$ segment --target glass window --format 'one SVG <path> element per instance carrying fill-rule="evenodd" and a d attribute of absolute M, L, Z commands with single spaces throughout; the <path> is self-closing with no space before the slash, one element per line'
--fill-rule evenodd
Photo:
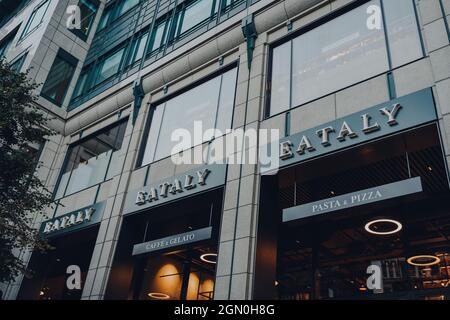
<path fill-rule="evenodd" d="M 11 32 L 1 41 L 0 42 L 0 59 L 4 57 L 9 49 L 10 49 L 13 43 L 15 37 L 17 33 L 19 27 L 16 28 L 16 29 Z"/>
<path fill-rule="evenodd" d="M 123 121 L 88 139 L 69 147 L 67 158 L 60 180 L 56 195 L 56 198 L 63 197 L 102 182 L 120 173 L 125 155 L 118 155 L 121 148 L 126 127 L 127 121 Z"/>
<path fill-rule="evenodd" d="M 21 72 L 21 70 L 22 68 L 28 53 L 29 52 L 27 52 L 23 54 L 11 64 L 11 69 L 17 72 Z"/>
<path fill-rule="evenodd" d="M 99 24 L 97 28 L 97 31 L 103 30 L 108 24 L 109 20 L 111 16 L 112 10 L 112 6 L 108 6 L 110 7 L 105 8 L 103 12 L 102 16 L 99 22 Z"/>
<path fill-rule="evenodd" d="M 125 13 L 138 4 L 139 4 L 140 0 L 122 0 L 118 7 L 117 16 L 120 16 Z"/>
<path fill-rule="evenodd" d="M 148 33 L 145 33 L 139 37 L 134 40 L 130 49 L 130 54 L 129 58 L 128 65 L 132 65 L 141 59 L 144 53 L 146 42 L 147 44 Z"/>
<path fill-rule="evenodd" d="M 288 42 L 273 49 L 272 55 L 273 59 L 272 72 L 271 95 L 270 101 L 271 111 L 271 116 L 289 109 L 290 103 L 290 93 L 291 61 L 291 52 L 292 42 Z"/>
<path fill-rule="evenodd" d="M 388 61 L 383 29 L 367 29 L 367 6 L 374 5 L 379 5 L 379 1 L 372 1 L 367 4 L 337 18 L 293 40 L 292 77 L 292 107 L 300 105 L 319 97 L 343 88 L 388 70 Z"/>
<path fill-rule="evenodd" d="M 84 35 L 88 35 L 91 27 L 95 18 L 97 12 L 98 6 L 92 2 L 88 0 L 80 0 L 79 4 L 78 5 L 80 9 L 81 13 L 81 31 Z"/>
<path fill-rule="evenodd" d="M 423 53 L 421 41 L 414 8 L 413 5 L 413 1 L 407 0 L 398 0 L 394 1 L 383 1 L 389 43 L 392 63 L 392 67 L 397 67 L 422 57 Z"/>
<path fill-rule="evenodd" d="M 42 2 L 33 12 L 22 34 L 21 38 L 25 37 L 28 34 L 40 25 L 44 17 L 50 2 L 49 0 Z"/>
<path fill-rule="evenodd" d="M 104 81 L 117 74 L 118 70 L 119 71 L 123 55 L 125 48 L 123 48 L 118 51 L 107 57 L 102 61 L 100 63 L 98 67 L 98 73 L 97 78 L 95 83 L 98 84 Z"/>
<path fill-rule="evenodd" d="M 412 1 L 407 0 L 393 1 L 384 1 L 386 16 L 387 32 L 383 29 L 381 4 L 380 0 L 373 0 L 365 4 L 293 39 L 289 42 L 274 48 L 272 56 L 272 68 L 270 110 L 270 116 L 308 102 L 390 70 L 388 53 L 392 59 L 392 67 L 397 67 L 423 56 L 421 42 L 419 34 Z M 289 49 L 289 43 L 292 43 L 292 54 Z M 389 35 L 387 40 L 385 34 Z"/>
<path fill-rule="evenodd" d="M 182 150 L 173 148 L 180 142 L 171 140 L 172 132 L 177 129 L 183 129 L 188 130 L 194 139 L 194 122 L 200 120 L 203 130 L 218 128 L 223 132 L 231 127 L 237 71 L 233 69 L 198 86 L 169 100 L 165 103 L 156 107 L 154 112 L 145 150 L 142 165 L 145 165 L 169 156 Z M 202 137 L 201 140 L 192 141 L 191 147 L 203 143 L 212 137 Z"/>
<path fill-rule="evenodd" d="M 41 95 L 49 99 L 58 104 L 62 104 L 64 100 L 66 93 L 72 79 L 76 66 L 76 59 L 65 52 L 60 51 L 60 52 L 56 57 L 48 75 L 45 83 L 42 89 Z"/>
<path fill-rule="evenodd" d="M 150 48 L 149 52 L 152 52 L 160 48 L 165 43 L 166 33 L 167 20 L 160 23 L 154 28 L 153 33 L 153 38 L 151 42 L 150 43 Z"/>
<path fill-rule="evenodd" d="M 199 0 L 190 5 L 185 9 L 184 14 L 183 20 L 180 33 L 181 34 L 207 19 L 210 18 L 212 12 L 214 1 L 212 0 Z"/>
<path fill-rule="evenodd" d="M 87 79 L 89 74 L 89 69 L 84 69 L 81 73 L 79 77 L 78 81 L 73 94 L 72 96 L 72 100 L 80 96 L 84 93 L 84 89 L 86 88 Z"/>

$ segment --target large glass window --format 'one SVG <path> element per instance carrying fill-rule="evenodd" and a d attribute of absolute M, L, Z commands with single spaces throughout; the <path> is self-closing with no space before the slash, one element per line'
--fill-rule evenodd
<path fill-rule="evenodd" d="M 125 13 L 138 4 L 139 4 L 140 0 L 122 0 L 118 7 L 117 16 L 120 16 Z"/>
<path fill-rule="evenodd" d="M 383 1 L 384 11 L 379 0 L 373 0 L 318 27 L 301 35 L 286 43 L 273 49 L 272 56 L 272 76 L 271 85 L 270 116 L 300 105 L 382 73 L 423 56 L 422 48 L 412 1 L 407 0 L 393 1 Z M 386 20 L 386 33 L 382 21 Z M 383 20 L 382 11 L 386 12 Z M 389 35 L 387 40 L 385 34 Z"/>
<path fill-rule="evenodd" d="M 148 36 L 148 32 L 145 32 L 133 40 L 129 53 L 127 64 L 129 66 L 133 65 L 141 59 L 144 53 L 147 40 Z"/>
<path fill-rule="evenodd" d="M 86 86 L 89 73 L 90 69 L 89 68 L 87 69 L 83 69 L 78 79 L 78 81 L 73 94 L 72 96 L 72 100 L 76 99 L 84 93 L 84 90 Z"/>
<path fill-rule="evenodd" d="M 164 21 L 159 22 L 153 30 L 152 34 L 152 38 L 149 44 L 149 50 L 148 52 L 150 53 L 160 48 L 164 45 L 167 33 L 168 20 L 164 20 Z"/>
<path fill-rule="evenodd" d="M 48 7 L 50 3 L 50 0 L 46 0 L 39 4 L 33 12 L 29 19 L 29 20 L 22 34 L 21 38 L 25 37 L 27 35 L 38 27 L 42 21 L 44 17 Z"/>
<path fill-rule="evenodd" d="M 93 23 L 95 19 L 98 8 L 98 4 L 95 2 L 88 0 L 80 0 L 79 4 L 78 5 L 80 9 L 81 13 L 81 30 L 80 30 L 83 35 L 88 36 L 90 30 Z"/>
<path fill-rule="evenodd" d="M 415 11 L 413 5 L 413 1 L 407 0 L 398 0 L 394 1 L 383 1 L 390 51 L 392 63 L 392 67 L 397 67 L 419 58 L 423 56 L 423 51 L 419 33 Z"/>
<path fill-rule="evenodd" d="M 113 8 L 112 4 L 111 6 L 105 8 L 104 10 L 101 18 L 98 25 L 97 30 L 98 31 L 102 30 L 108 25 L 110 17 L 112 16 Z"/>
<path fill-rule="evenodd" d="M 121 63 L 125 48 L 121 48 L 121 49 L 103 59 L 97 67 L 98 72 L 95 83 L 98 84 L 108 79 L 117 74 L 120 69 Z"/>
<path fill-rule="evenodd" d="M 71 81 L 77 64 L 77 60 L 66 52 L 61 49 L 56 57 L 48 75 L 45 83 L 42 89 L 41 95 L 46 98 L 49 99 L 59 105 L 63 103 L 66 93 Z"/>
<path fill-rule="evenodd" d="M 13 43 L 13 42 L 18 30 L 18 28 L 17 28 L 11 32 L 1 41 L 0 42 L 0 59 L 4 57 L 9 49 L 10 49 Z"/>
<path fill-rule="evenodd" d="M 28 52 L 25 52 L 18 58 L 13 62 L 11 64 L 11 69 L 17 72 L 21 72 L 23 66 L 25 61 L 28 54 Z"/>
<path fill-rule="evenodd" d="M 188 6 L 184 11 L 181 28 L 180 34 L 183 33 L 209 18 L 212 14 L 213 4 L 214 6 L 214 0 L 198 0 Z"/>
<path fill-rule="evenodd" d="M 55 198 L 60 198 L 100 183 L 116 175 L 120 172 L 124 157 L 120 157 L 119 151 L 121 149 L 127 122 L 123 121 L 98 134 L 69 147 L 66 162 L 62 171 L 59 184 Z"/>
<path fill-rule="evenodd" d="M 142 165 L 145 165 L 176 153 L 183 150 L 173 150 L 178 143 L 177 141 L 171 141 L 172 132 L 177 129 L 185 129 L 189 131 L 194 138 L 194 122 L 200 121 L 204 130 L 217 128 L 223 132 L 231 127 L 232 115 L 234 101 L 236 81 L 237 69 L 233 69 L 171 99 L 155 108 L 143 158 Z M 192 146 L 197 145 L 213 137 L 204 137 L 203 141 L 193 141 Z"/>

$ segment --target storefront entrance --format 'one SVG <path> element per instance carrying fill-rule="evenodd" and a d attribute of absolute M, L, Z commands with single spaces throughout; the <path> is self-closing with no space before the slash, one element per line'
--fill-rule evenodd
<path fill-rule="evenodd" d="M 222 207 L 223 188 L 161 206 L 136 214 L 132 214 L 125 218 L 123 224 L 105 298 L 110 299 L 158 300 L 209 300 L 213 298 L 217 253 L 218 233 Z"/>
<path fill-rule="evenodd" d="M 49 245 L 53 248 L 44 253 L 38 252 L 33 252 L 28 268 L 29 274 L 24 277 L 21 288 L 19 292 L 18 299 L 29 300 L 80 300 L 81 296 L 95 244 L 99 228 L 98 225 L 84 230 L 56 237 L 49 240 Z M 75 266 L 79 268 L 81 281 L 80 289 L 76 288 L 69 290 L 66 283 L 68 278 L 73 272 L 70 266 Z"/>
<path fill-rule="evenodd" d="M 276 199 L 264 205 L 262 224 L 277 221 L 278 229 L 271 231 L 267 226 L 261 225 L 262 240 L 259 244 L 259 251 L 269 248 L 271 254 L 261 255 L 257 263 L 265 262 L 266 266 L 257 268 L 257 283 L 264 280 L 261 275 L 273 277 L 264 285 L 256 285 L 256 297 L 292 300 L 335 299 L 450 299 L 450 207 L 447 202 L 450 197 L 447 173 L 436 124 L 427 126 L 294 166 L 280 172 L 276 178 L 268 178 L 268 186 L 263 186 L 263 191 L 271 186 L 278 191 Z M 420 190 L 412 190 L 411 185 L 420 185 Z M 383 198 L 388 193 L 395 195 L 391 198 Z"/>

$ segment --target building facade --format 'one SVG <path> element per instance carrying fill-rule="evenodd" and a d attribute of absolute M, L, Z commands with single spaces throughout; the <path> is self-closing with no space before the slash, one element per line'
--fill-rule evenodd
<path fill-rule="evenodd" d="M 19 277 L 14 283 L 2 285 L 5 299 L 129 299 L 236 300 L 259 299 L 450 299 L 450 218 L 449 191 L 450 127 L 450 0 L 58 0 L 31 0 L 27 1 L 0 1 L 3 12 L 0 21 L 0 54 L 19 71 L 29 70 L 29 78 L 40 84 L 38 104 L 48 114 L 48 126 L 57 132 L 41 147 L 40 166 L 36 173 L 54 195 L 55 205 L 34 219 L 34 225 L 56 249 L 44 254 L 24 250 L 17 253 L 35 272 L 32 278 Z M 254 139 L 243 140 L 241 147 L 226 151 L 231 158 L 243 160 L 273 142 L 277 147 L 276 168 L 261 165 L 261 161 L 238 161 L 222 164 L 211 161 L 230 134 L 227 129 L 259 130 L 272 129 L 279 132 L 264 143 Z M 69 265 L 81 272 L 81 286 L 71 291 L 66 284 Z M 190 133 L 193 140 L 181 146 L 171 139 L 178 128 Z M 79 8 L 81 23 L 75 28 L 70 26 L 77 14 L 71 6 Z M 176 163 L 172 153 L 192 162 Z M 198 133 L 196 123 L 213 130 Z"/>

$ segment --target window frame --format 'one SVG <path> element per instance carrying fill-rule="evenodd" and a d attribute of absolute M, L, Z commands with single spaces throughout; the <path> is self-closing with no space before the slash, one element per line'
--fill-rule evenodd
<path fill-rule="evenodd" d="M 40 94 L 40 96 L 44 98 L 54 104 L 60 107 L 63 105 L 65 100 L 66 100 L 68 91 L 69 91 L 70 85 L 73 81 L 76 69 L 79 62 L 78 60 L 69 53 L 64 50 L 65 49 L 60 48 L 54 59 L 51 67 L 47 76 L 47 78 L 42 87 Z M 71 72 L 70 81 L 69 79 L 67 88 L 65 88 L 64 97 L 61 102 L 59 102 L 52 98 L 47 95 L 43 92 L 49 76 L 52 69 L 57 58 L 58 58 L 64 61 L 73 67 L 73 71 Z"/>
<path fill-rule="evenodd" d="M 226 73 L 236 68 L 236 79 L 234 86 L 233 109 L 231 113 L 231 120 L 230 127 L 233 127 L 234 115 L 236 100 L 236 96 L 238 83 L 239 65 L 236 61 L 229 64 L 202 78 L 190 84 L 184 88 L 178 90 L 169 95 L 149 104 L 149 113 L 145 124 L 144 131 L 139 144 L 138 154 L 134 168 L 137 169 L 142 168 L 171 157 L 170 155 L 155 160 L 157 145 L 155 148 L 153 159 L 150 163 L 143 164 L 146 148 L 156 108 L 161 107 L 165 107 L 165 105 L 168 101 L 212 80 L 217 77 L 222 76 Z M 219 109 L 220 100 L 218 100 L 217 104 L 214 124 L 217 125 L 218 107 Z M 221 79 L 219 97 L 222 89 L 222 83 L 223 79 Z M 204 142 L 200 144 L 192 145 L 190 149 L 207 142 Z"/>
<path fill-rule="evenodd" d="M 119 11 L 121 7 L 127 0 L 118 0 L 111 4 L 108 4 L 104 9 L 102 13 L 102 17 L 100 19 L 97 31 L 96 32 L 98 33 L 104 30 L 105 30 L 113 23 L 121 17 L 125 15 L 137 7 L 140 6 L 143 0 L 139 0 L 137 4 L 131 7 L 127 10 L 119 14 Z M 99 28 L 102 21 L 106 12 L 108 12 L 108 16 L 106 21 L 103 27 Z"/>
<path fill-rule="evenodd" d="M 18 73 L 20 73 L 23 67 L 25 61 L 28 55 L 28 51 L 25 51 L 18 55 L 10 64 L 11 69 L 12 69 Z M 16 70 L 15 68 L 15 64 L 17 64 L 18 62 L 18 66 Z"/>
<path fill-rule="evenodd" d="M 93 89 L 110 80 L 117 76 L 123 69 L 126 56 L 127 45 L 128 41 L 125 43 L 121 44 L 103 56 L 98 59 L 93 67 L 92 73 L 92 77 L 90 82 L 90 86 L 89 90 L 93 90 Z M 119 63 L 117 72 L 109 77 L 99 82 L 98 83 L 98 79 L 100 72 L 100 68 L 106 60 L 106 59 L 111 57 L 118 53 L 121 49 L 123 52 Z"/>
<path fill-rule="evenodd" d="M 124 63 L 124 70 L 132 69 L 134 67 L 145 57 L 147 44 L 149 43 L 148 38 L 150 35 L 149 29 L 145 27 L 145 29 L 139 32 L 134 38 L 130 40 L 129 46 L 130 47 L 126 49 L 126 57 Z M 146 38 L 145 41 L 141 58 L 137 59 L 136 58 L 137 54 L 142 43 L 141 43 L 144 38 Z"/>
<path fill-rule="evenodd" d="M 128 116 L 118 120 L 111 124 L 109 124 L 102 128 L 97 131 L 90 134 L 69 145 L 66 150 L 62 167 L 59 171 L 57 182 L 53 191 L 52 196 L 53 200 L 62 199 L 66 197 L 83 191 L 101 184 L 113 179 L 113 178 L 106 179 L 110 166 L 110 162 L 113 152 L 111 152 L 110 158 L 108 162 L 107 168 L 105 174 L 104 180 L 87 187 L 71 193 L 67 193 L 67 188 L 74 169 L 73 167 L 69 170 L 71 172 L 63 193 L 61 197 L 56 198 L 59 190 L 62 178 L 64 171 L 69 164 L 70 152 L 69 152 L 71 148 L 77 148 L 83 143 L 100 135 L 108 131 L 125 123 L 126 127 L 129 119 Z M 121 150 L 119 149 L 114 151 Z M 123 143 L 121 147 L 123 147 Z"/>
<path fill-rule="evenodd" d="M 52 0 L 44 0 L 36 6 L 33 10 L 33 11 L 28 20 L 24 28 L 20 37 L 20 41 L 24 39 L 40 27 L 45 17 L 50 5 L 51 1 Z M 35 16 L 39 9 L 40 9 L 44 6 L 46 6 L 45 10 L 40 22 L 33 28 L 32 29 L 28 29 L 34 20 Z"/>
<path fill-rule="evenodd" d="M 79 0 L 78 3 L 78 7 L 82 1 L 84 1 L 88 2 L 92 4 L 96 7 L 96 10 L 94 14 L 91 14 L 91 19 L 87 32 L 85 33 L 80 30 L 76 29 L 70 29 L 70 31 L 76 35 L 79 38 L 86 42 L 92 30 L 92 28 L 95 22 L 95 20 L 99 11 L 99 7 L 100 3 L 99 4 L 98 0 Z"/>
<path fill-rule="evenodd" d="M 209 0 L 213 2 L 212 3 L 211 9 L 209 17 L 197 23 L 193 26 L 191 28 L 187 29 L 183 32 L 181 32 L 186 12 L 189 8 L 202 1 L 210 1 L 208 0 L 194 0 L 190 1 L 186 1 L 177 11 L 175 21 L 176 22 L 175 29 L 174 37 L 169 41 L 175 41 L 182 37 L 191 33 L 195 30 L 200 26 L 204 24 L 208 21 L 212 21 L 216 16 L 219 12 L 215 12 L 217 7 L 217 1 L 220 5 L 221 0 Z"/>
<path fill-rule="evenodd" d="M 263 112 L 264 120 L 289 112 L 302 106 L 323 98 L 330 95 L 374 78 L 387 73 L 404 65 L 385 71 L 374 76 L 357 82 L 322 96 L 317 97 L 300 105 L 294 106 L 290 103 L 289 107 L 284 111 L 274 114 L 270 114 L 271 104 L 272 85 L 273 65 L 273 52 L 275 48 L 293 40 L 347 13 L 364 5 L 373 0 L 356 0 L 332 12 L 309 23 L 297 30 L 269 44 L 267 71 L 267 78 L 265 82 L 265 104 Z M 419 36 L 422 47 L 422 56 L 418 59 L 409 62 L 408 64 L 421 59 L 425 58 L 423 35 L 420 30 L 418 14 L 413 0 L 411 0 L 415 11 L 416 25 L 419 30 Z M 390 66 L 390 55 L 388 42 L 389 40 L 385 26 L 385 18 L 383 13 L 383 27 L 385 35 L 385 39 L 388 59 L 388 63 Z M 292 78 L 292 48 L 291 51 L 291 73 L 290 77 Z M 380 0 L 381 6 L 382 8 L 384 0 Z M 290 98 L 288 99 L 292 100 L 292 94 L 290 90 Z M 290 86 L 292 86 L 292 80 L 291 78 Z"/>
<path fill-rule="evenodd" d="M 7 53 L 12 46 L 17 35 L 18 31 L 20 28 L 21 24 L 20 24 L 10 32 L 2 39 L 0 41 L 0 50 L 1 48 L 0 55 L 0 59 L 3 58 L 5 58 Z"/>

